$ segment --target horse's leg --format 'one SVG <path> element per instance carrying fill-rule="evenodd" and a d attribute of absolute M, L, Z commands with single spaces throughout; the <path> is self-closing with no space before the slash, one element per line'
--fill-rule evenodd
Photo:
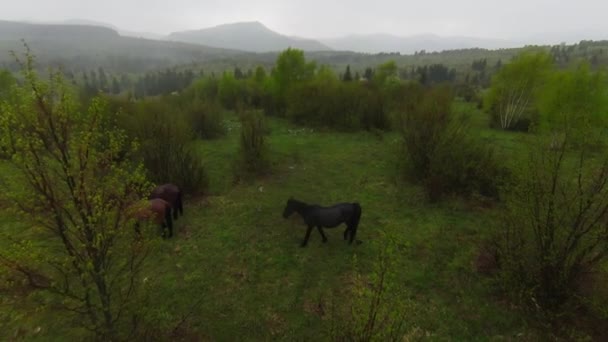
<path fill-rule="evenodd" d="M 173 215 L 173 220 L 177 220 L 178 218 L 178 212 L 177 205 L 177 201 L 171 203 L 171 208 Z"/>
<path fill-rule="evenodd" d="M 323 242 L 326 243 L 327 241 L 327 239 L 323 231 L 321 226 L 317 226 L 317 228 L 322 237 Z"/>
<path fill-rule="evenodd" d="M 345 242 L 348 238 L 348 234 L 350 230 L 350 228 L 347 224 L 347 227 L 344 232 L 343 235 Z"/>
<path fill-rule="evenodd" d="M 166 226 L 164 222 L 160 224 L 162 225 L 161 226 L 162 238 L 165 239 L 167 238 L 166 231 Z"/>
<path fill-rule="evenodd" d="M 307 244 L 312 230 L 314 226 L 313 225 L 309 225 L 307 229 L 307 231 L 304 239 L 302 243 L 301 242 L 301 247 L 305 247 Z"/>

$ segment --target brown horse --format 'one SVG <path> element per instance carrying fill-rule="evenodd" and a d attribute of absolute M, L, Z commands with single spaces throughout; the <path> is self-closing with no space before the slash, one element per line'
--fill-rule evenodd
<path fill-rule="evenodd" d="M 177 185 L 171 184 L 164 184 L 160 185 L 153 190 L 148 199 L 153 199 L 158 198 L 162 199 L 166 201 L 171 205 L 173 212 L 173 219 L 176 220 L 178 219 L 178 211 L 183 217 L 183 210 L 182 195 L 181 191 Z"/>
<path fill-rule="evenodd" d="M 166 237 L 165 228 L 168 228 L 169 232 L 169 237 L 173 237 L 173 221 L 171 215 L 171 205 L 166 201 L 159 198 L 148 200 L 145 205 L 133 205 L 130 209 L 128 216 L 136 220 L 135 229 L 138 234 L 141 234 L 140 229 L 140 222 L 145 221 L 152 221 L 160 225 L 163 232 L 163 237 Z"/>

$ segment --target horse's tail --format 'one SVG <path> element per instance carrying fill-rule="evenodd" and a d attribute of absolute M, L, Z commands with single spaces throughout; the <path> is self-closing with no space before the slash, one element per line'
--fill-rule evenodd
<path fill-rule="evenodd" d="M 353 203 L 354 208 L 354 212 L 349 224 L 351 232 L 350 236 L 349 243 L 353 244 L 352 243 L 355 238 L 362 212 L 362 209 L 359 203 L 355 202 L 356 203 Z"/>

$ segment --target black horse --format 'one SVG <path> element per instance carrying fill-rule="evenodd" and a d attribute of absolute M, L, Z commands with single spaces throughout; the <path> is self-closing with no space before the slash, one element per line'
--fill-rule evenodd
<path fill-rule="evenodd" d="M 308 227 L 305 237 L 300 247 L 306 247 L 312 230 L 315 226 L 321 234 L 324 244 L 327 240 L 322 228 L 334 228 L 345 222 L 347 226 L 344 235 L 344 240 L 349 239 L 349 244 L 351 244 L 355 238 L 362 211 L 359 203 L 341 203 L 328 207 L 324 207 L 317 205 L 310 205 L 300 201 L 290 198 L 287 202 L 286 206 L 283 212 L 283 217 L 287 218 L 296 212 L 303 218 Z"/>

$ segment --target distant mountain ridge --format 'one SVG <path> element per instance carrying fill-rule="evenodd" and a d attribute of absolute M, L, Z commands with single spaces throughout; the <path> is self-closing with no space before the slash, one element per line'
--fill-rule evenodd
<path fill-rule="evenodd" d="M 253 52 L 271 52 L 280 51 L 290 47 L 304 50 L 305 51 L 328 51 L 333 49 L 315 40 L 297 37 L 291 37 L 277 33 L 269 29 L 260 22 L 255 21 L 253 22 L 244 22 L 220 25 L 208 28 L 197 30 L 174 32 L 169 35 L 168 40 L 200 44 L 222 48 L 236 49 Z"/>
<path fill-rule="evenodd" d="M 121 29 L 115 25 L 103 22 L 95 21 L 91 20 L 74 18 L 61 21 L 54 22 L 50 21 L 44 21 L 40 22 L 36 21 L 23 21 L 24 23 L 42 25 L 67 25 L 88 26 L 92 26 L 109 28 L 117 32 L 122 36 L 140 38 L 159 40 L 162 40 L 166 38 L 164 35 L 155 33 L 147 32 L 142 32 L 126 30 Z"/>
<path fill-rule="evenodd" d="M 381 33 L 380 34 L 358 35 L 352 35 L 335 38 L 321 39 L 321 42 L 330 46 L 336 50 L 349 51 L 365 53 L 397 52 L 405 54 L 412 54 L 418 51 L 424 50 L 428 52 L 450 50 L 474 48 L 495 49 L 520 47 L 524 45 L 520 43 L 504 40 L 467 37 L 443 37 L 433 34 L 425 34 L 409 36 L 399 36 Z"/>
<path fill-rule="evenodd" d="M 102 22 L 84 19 L 75 18 L 56 22 L 22 21 L 12 23 L 46 25 L 51 31 L 59 29 L 50 27 L 50 25 L 60 26 L 65 25 L 77 26 L 90 33 L 92 29 L 84 27 L 100 27 L 110 29 L 125 37 L 141 38 L 160 41 L 167 40 L 247 52 L 264 53 L 281 51 L 289 47 L 301 49 L 308 52 L 322 52 L 337 51 L 372 54 L 400 52 L 402 54 L 412 54 L 417 51 L 437 52 L 451 50 L 478 48 L 491 50 L 522 47 L 526 45 L 550 45 L 565 42 L 573 44 L 581 40 L 606 40 L 603 34 L 587 30 L 579 30 L 575 32 L 532 34 L 514 38 L 510 40 L 456 36 L 440 36 L 433 34 L 422 34 L 406 36 L 400 36 L 386 33 L 368 34 L 357 34 L 328 38 L 315 39 L 285 35 L 271 30 L 261 23 L 257 21 L 229 23 L 203 29 L 174 32 L 168 35 L 157 33 L 132 31 L 119 28 L 114 25 Z"/>
<path fill-rule="evenodd" d="M 4 21 L 0 20 L 0 65 L 13 61 L 9 51 L 22 51 L 21 38 L 26 41 L 41 64 L 59 64 L 73 68 L 85 68 L 91 65 L 102 66 L 108 69 L 125 69 L 141 71 L 146 69 L 150 69 L 188 63 L 201 63 L 229 58 L 248 58 L 249 53 L 237 50 L 231 50 L 186 43 L 145 39 L 122 36 L 115 30 L 109 27 L 74 24 L 34 24 L 19 22 Z"/>
<path fill-rule="evenodd" d="M 100 39 L 104 40 L 121 37 L 117 31 L 107 27 L 83 25 L 66 25 L 44 24 L 34 24 L 18 22 L 4 21 L 0 20 L 0 39 L 5 41 L 25 39 L 26 40 L 37 40 L 54 39 L 63 41 L 77 39 Z"/>

